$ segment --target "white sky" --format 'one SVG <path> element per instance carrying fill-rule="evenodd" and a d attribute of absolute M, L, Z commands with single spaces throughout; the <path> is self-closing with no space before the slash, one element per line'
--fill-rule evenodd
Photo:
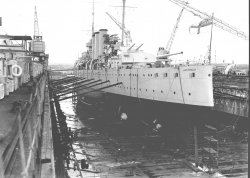
<path fill-rule="evenodd" d="M 6 0 L 1 2 L 0 7 L 0 16 L 3 20 L 3 26 L 0 26 L 0 33 L 12 35 L 29 35 L 33 36 L 34 26 L 34 6 L 37 5 L 39 28 L 40 31 L 46 44 L 46 51 L 50 56 L 50 64 L 73 64 L 80 54 L 86 50 L 85 45 L 89 40 L 91 35 L 92 14 L 92 0 Z M 141 49 L 145 51 L 156 55 L 158 47 L 162 46 L 165 47 L 167 43 L 180 11 L 180 7 L 167 0 L 127 0 L 126 6 L 135 6 L 138 8 L 128 8 L 126 11 L 126 27 L 131 31 L 131 35 L 134 43 L 138 45 L 145 43 Z M 182 15 L 173 45 L 171 51 L 173 53 L 183 51 L 185 54 L 176 56 L 172 59 L 179 60 L 190 60 L 202 58 L 207 54 L 210 36 L 210 27 L 201 28 L 201 34 L 197 35 L 194 28 L 189 33 L 189 26 L 200 22 L 199 18 L 184 10 Z M 243 31 L 248 35 L 249 33 L 249 4 L 248 0 L 189 0 L 190 5 L 202 11 L 212 14 L 216 17 Z M 214 27 L 212 49 L 212 62 L 214 62 L 216 52 L 216 62 L 221 62 L 224 60 L 228 62 L 242 63 L 249 64 L 249 40 L 245 40 L 216 27 Z M 109 30 L 109 34 L 117 34 L 121 37 L 121 31 L 109 17 L 105 14 L 106 10 L 118 20 L 121 21 L 121 8 L 111 6 L 122 6 L 122 0 L 95 0 L 95 31 L 104 28 Z"/>

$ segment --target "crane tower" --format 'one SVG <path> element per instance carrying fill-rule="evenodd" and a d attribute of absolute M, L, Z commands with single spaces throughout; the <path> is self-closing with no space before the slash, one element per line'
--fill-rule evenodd
<path fill-rule="evenodd" d="M 31 42 L 31 51 L 33 52 L 33 56 L 44 56 L 45 54 L 45 42 L 43 40 L 41 34 L 40 36 L 38 21 L 38 19 L 36 7 L 35 5 L 34 20 L 34 33 L 33 40 Z"/>

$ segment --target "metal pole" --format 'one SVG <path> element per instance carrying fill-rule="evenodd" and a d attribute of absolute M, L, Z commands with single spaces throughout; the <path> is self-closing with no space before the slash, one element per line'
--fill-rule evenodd
<path fill-rule="evenodd" d="M 25 168 L 26 161 L 25 158 L 24 141 L 23 140 L 22 125 L 21 118 L 21 113 L 20 115 L 21 110 L 22 109 L 18 108 L 17 118 L 18 122 L 18 131 L 19 137 L 20 153 L 22 166 L 22 170 L 26 169 Z"/>
<path fill-rule="evenodd" d="M 94 0 L 92 2 L 92 36 L 94 33 Z"/>
<path fill-rule="evenodd" d="M 4 172 L 4 167 L 3 162 L 2 155 L 0 155 L 0 178 L 5 178 L 4 174 L 5 170 Z"/>
<path fill-rule="evenodd" d="M 123 47 L 124 45 L 124 35 L 125 21 L 125 0 L 123 0 L 123 7 L 122 20 L 122 43 L 121 41 Z"/>
<path fill-rule="evenodd" d="M 32 129 L 31 125 L 31 121 L 28 121 L 28 129 L 29 143 L 29 148 L 32 149 L 33 149 L 32 146 L 32 134 L 33 136 L 32 132 L 31 127 Z M 31 164 L 31 170 L 34 171 L 35 165 L 33 164 Z"/>
<path fill-rule="evenodd" d="M 194 125 L 194 139 L 195 153 L 195 166 L 198 167 L 198 148 L 197 133 L 197 127 L 198 126 Z"/>

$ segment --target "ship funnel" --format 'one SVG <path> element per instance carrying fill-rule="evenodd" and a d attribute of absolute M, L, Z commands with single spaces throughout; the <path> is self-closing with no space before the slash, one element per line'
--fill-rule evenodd
<path fill-rule="evenodd" d="M 94 35 L 95 33 L 95 44 L 94 55 L 94 59 L 97 59 L 99 54 L 99 32 L 95 32 Z"/>
<path fill-rule="evenodd" d="M 95 52 L 95 34 L 93 32 L 92 37 L 92 53 L 91 58 L 94 58 Z"/>
<path fill-rule="evenodd" d="M 98 56 L 96 57 L 101 56 L 102 56 L 104 52 L 104 45 L 105 47 L 104 43 L 105 39 L 105 35 L 106 35 L 108 30 L 106 29 L 100 29 L 99 32 L 99 45 Z"/>

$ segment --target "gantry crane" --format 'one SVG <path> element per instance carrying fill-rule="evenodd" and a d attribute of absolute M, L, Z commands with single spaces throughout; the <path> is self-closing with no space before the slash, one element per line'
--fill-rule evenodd
<path fill-rule="evenodd" d="M 225 22 L 213 16 L 208 14 L 188 5 L 188 3 L 180 0 L 168 0 L 174 3 L 188 11 L 204 20 L 207 19 L 213 19 L 213 24 L 218 27 L 233 34 L 237 35 L 237 36 L 245 39 L 248 40 L 248 36 L 242 31 L 238 30 L 237 28 L 232 26 Z"/>
<path fill-rule="evenodd" d="M 132 43 L 132 39 L 130 35 L 130 31 L 129 30 L 125 28 L 125 25 L 123 29 L 123 26 L 120 22 L 107 12 L 106 13 L 111 19 L 112 20 L 113 20 L 120 29 L 124 31 L 126 40 L 126 46 L 128 46 Z"/>

